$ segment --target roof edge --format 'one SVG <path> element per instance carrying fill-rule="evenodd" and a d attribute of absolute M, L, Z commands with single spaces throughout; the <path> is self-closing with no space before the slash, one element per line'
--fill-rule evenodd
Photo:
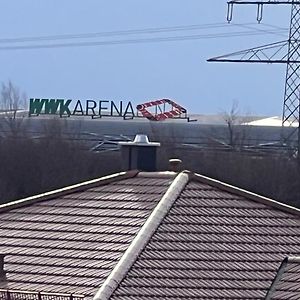
<path fill-rule="evenodd" d="M 12 209 L 21 207 L 32 204 L 37 202 L 51 199 L 55 197 L 61 197 L 73 192 L 79 192 L 85 189 L 114 182 L 117 181 L 134 177 L 138 174 L 138 170 L 133 170 L 135 171 L 122 172 L 94 179 L 77 184 L 58 189 L 40 194 L 28 197 L 10 202 L 0 205 L 0 213 L 8 211 Z"/>
<path fill-rule="evenodd" d="M 126 275 L 135 262 L 137 258 L 151 238 L 154 233 L 165 217 L 178 197 L 189 181 L 189 172 L 183 171 L 177 175 L 168 189 L 145 222 L 119 261 L 93 298 L 95 300 L 108 300 Z"/>
<path fill-rule="evenodd" d="M 297 208 L 277 201 L 257 194 L 237 187 L 231 185 L 196 173 L 192 174 L 191 175 L 191 179 L 194 179 L 201 182 L 221 189 L 225 191 L 233 193 L 237 195 L 242 196 L 254 201 L 273 207 L 278 209 L 295 215 L 300 216 L 300 209 Z"/>

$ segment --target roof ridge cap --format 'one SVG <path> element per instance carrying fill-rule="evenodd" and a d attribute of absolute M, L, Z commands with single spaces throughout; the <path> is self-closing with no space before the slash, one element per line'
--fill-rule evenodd
<path fill-rule="evenodd" d="M 194 173 L 191 175 L 191 179 L 194 179 L 201 182 L 221 189 L 228 192 L 233 193 L 237 195 L 245 197 L 256 202 L 258 202 L 278 209 L 298 216 L 300 217 L 300 209 L 287 204 L 282 203 L 273 199 L 266 197 L 260 195 L 234 186 L 215 179 L 210 178 L 200 174 Z"/>
<path fill-rule="evenodd" d="M 268 290 L 267 291 L 266 297 L 263 299 L 267 300 L 271 300 L 272 298 L 272 297 L 276 291 L 277 286 L 278 282 L 280 282 L 285 271 L 286 267 L 288 263 L 288 257 L 286 257 L 281 263 L 278 269 Z"/>
<path fill-rule="evenodd" d="M 183 171 L 177 175 L 168 189 L 156 206 L 128 247 L 112 271 L 106 279 L 94 297 L 93 300 L 108 300 L 114 292 L 129 270 L 135 262 L 137 258 L 149 241 L 156 230 L 163 220 L 186 185 L 189 181 L 189 172 Z"/>
<path fill-rule="evenodd" d="M 35 203 L 40 201 L 49 200 L 55 197 L 65 196 L 66 195 L 73 192 L 79 192 L 86 189 L 97 186 L 110 183 L 121 180 L 135 177 L 138 173 L 138 171 L 130 171 L 126 172 L 122 172 L 113 174 L 98 178 L 86 181 L 76 184 L 61 188 L 51 191 L 36 195 L 24 198 L 6 203 L 0 205 L 0 214 L 4 212 L 8 211 L 12 209 L 21 207 Z"/>
<path fill-rule="evenodd" d="M 178 174 L 178 173 L 171 171 L 165 171 L 149 172 L 145 172 L 143 171 L 138 173 L 137 177 L 146 178 L 156 178 L 160 179 L 169 178 L 171 179 L 176 177 Z"/>
<path fill-rule="evenodd" d="M 288 256 L 287 259 L 288 263 L 300 263 L 300 256 Z"/>

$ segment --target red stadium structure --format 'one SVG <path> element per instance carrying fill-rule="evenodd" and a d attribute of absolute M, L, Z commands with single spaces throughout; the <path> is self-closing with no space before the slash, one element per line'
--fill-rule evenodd
<path fill-rule="evenodd" d="M 173 118 L 186 119 L 190 121 L 188 117 L 187 116 L 187 110 L 178 104 L 173 101 L 169 99 L 162 99 L 158 100 L 152 101 L 137 105 L 137 111 L 141 113 L 143 117 L 144 117 L 152 121 L 163 121 L 167 119 Z M 167 110 L 167 107 L 171 108 L 169 109 L 171 110 Z M 152 111 L 148 110 L 152 108 Z"/>

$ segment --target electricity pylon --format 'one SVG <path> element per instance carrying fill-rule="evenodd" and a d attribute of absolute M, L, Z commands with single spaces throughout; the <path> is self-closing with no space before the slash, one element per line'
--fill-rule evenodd
<path fill-rule="evenodd" d="M 291 14 L 289 34 L 288 40 L 278 42 L 257 47 L 212 58 L 207 61 L 212 62 L 236 62 L 259 63 L 279 63 L 287 65 L 285 87 L 282 121 L 282 126 L 291 128 L 286 136 L 282 137 L 284 142 L 291 145 L 297 140 L 296 146 L 298 151 L 298 159 L 300 155 L 300 127 L 299 123 L 300 117 L 300 1 L 296 1 L 292 0 L 288 1 L 270 0 L 262 1 L 264 0 L 256 1 L 234 0 L 228 2 L 228 6 L 227 19 L 229 23 L 232 19 L 233 15 L 233 10 L 235 5 L 257 5 L 257 21 L 261 23 L 263 16 L 263 9 L 265 5 L 291 5 Z"/>

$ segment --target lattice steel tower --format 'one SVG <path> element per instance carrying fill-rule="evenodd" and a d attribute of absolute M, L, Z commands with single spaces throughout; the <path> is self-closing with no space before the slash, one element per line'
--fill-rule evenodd
<path fill-rule="evenodd" d="M 278 42 L 237 52 L 209 59 L 208 61 L 219 62 L 232 62 L 263 63 L 283 63 L 287 65 L 284 100 L 282 122 L 282 127 L 290 127 L 287 133 L 284 134 L 283 139 L 284 142 L 297 147 L 298 153 L 298 159 L 300 155 L 300 127 L 299 123 L 300 117 L 300 36 L 300 1 L 293 1 L 295 0 L 285 1 L 272 0 L 264 1 L 254 1 L 234 0 L 228 2 L 228 8 L 227 19 L 229 23 L 232 19 L 233 13 L 233 9 L 235 5 L 257 5 L 257 21 L 260 22 L 263 16 L 263 9 L 265 5 L 291 5 L 291 15 L 289 35 L 288 40 Z"/>

